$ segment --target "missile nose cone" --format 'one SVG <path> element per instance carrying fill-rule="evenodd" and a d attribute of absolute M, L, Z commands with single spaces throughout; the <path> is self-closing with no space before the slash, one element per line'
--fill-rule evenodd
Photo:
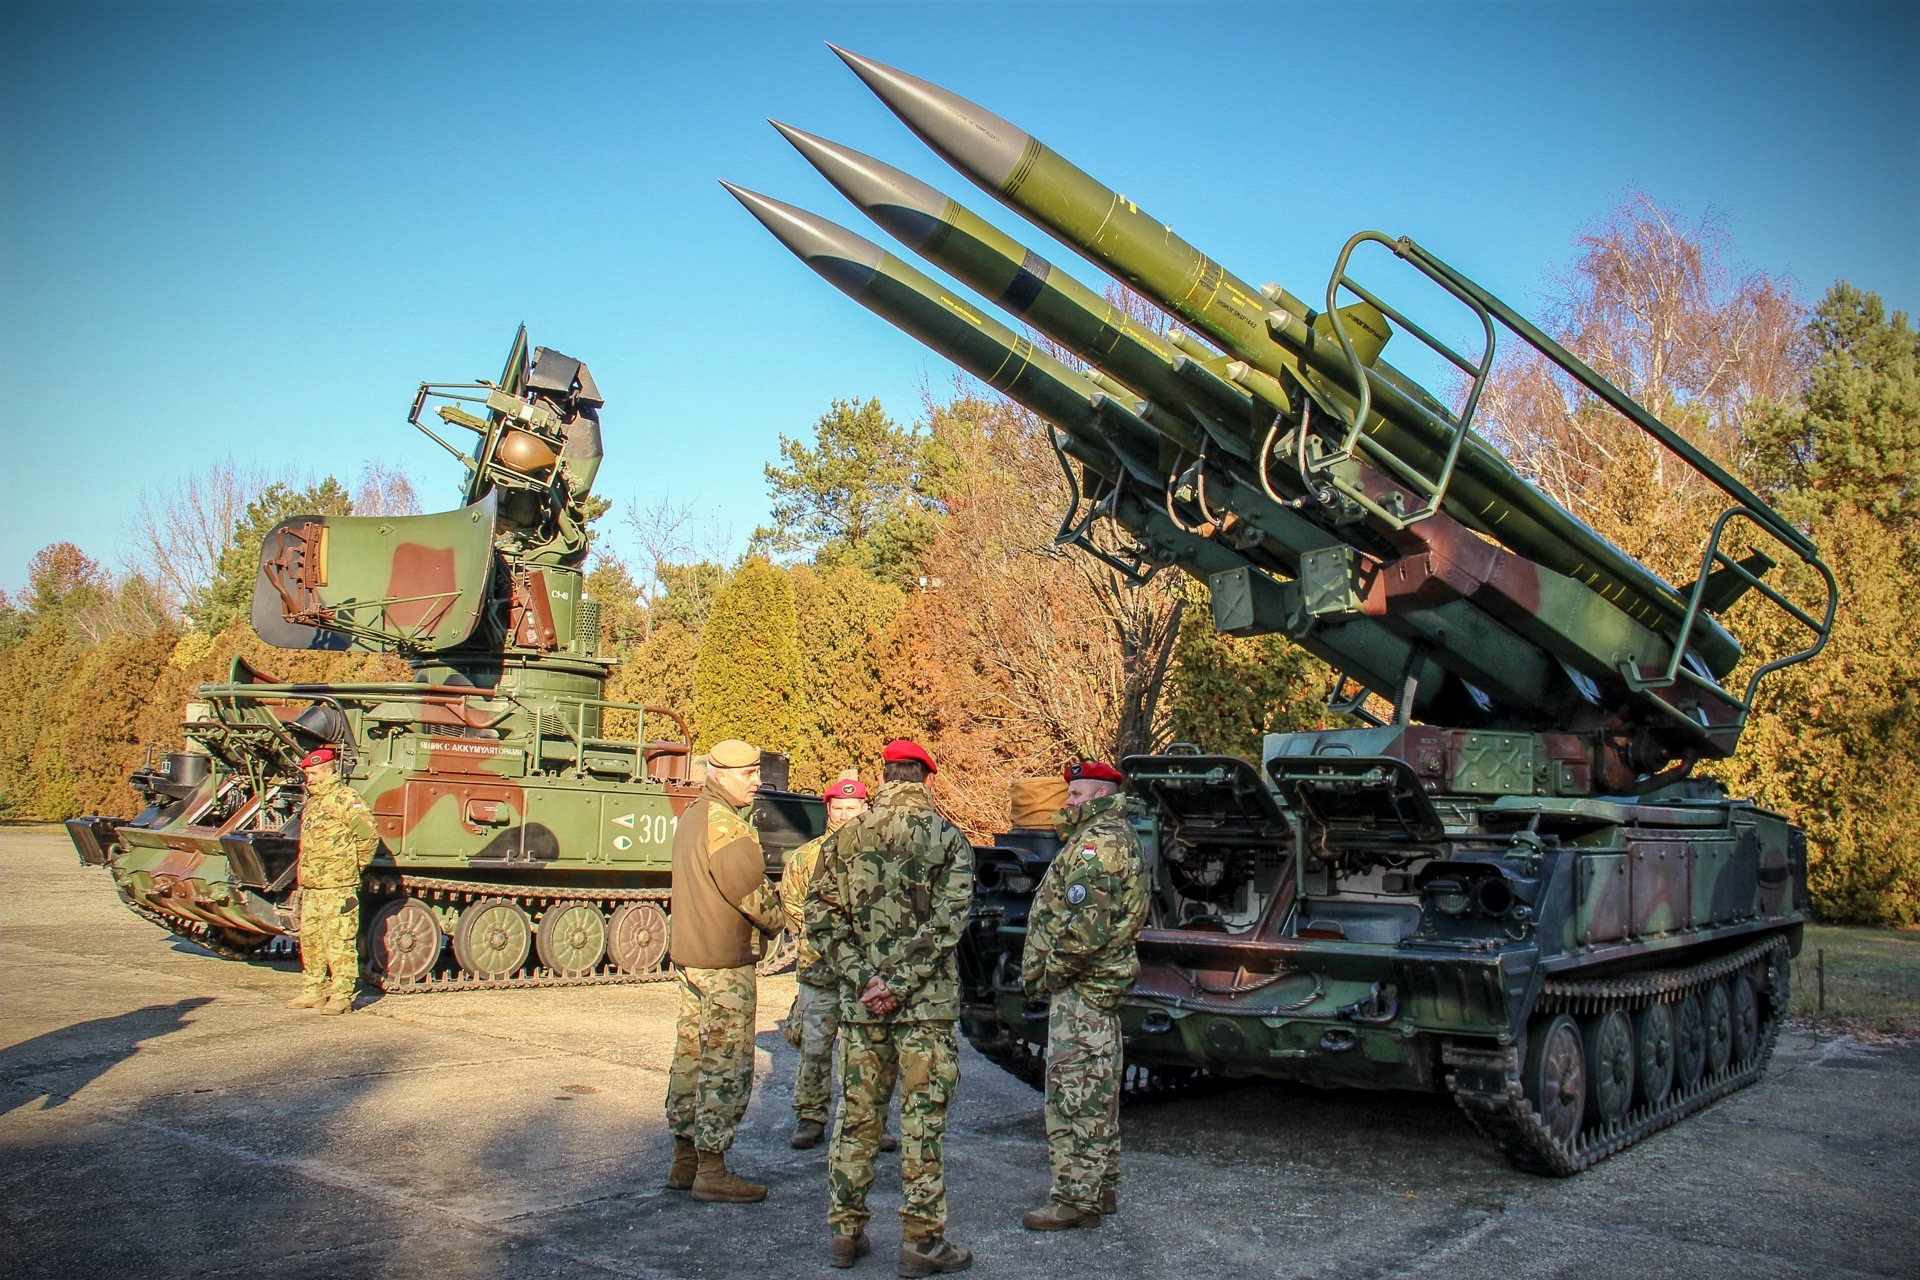
<path fill-rule="evenodd" d="M 993 191 L 1000 191 L 1017 170 L 1031 139 L 1028 134 L 978 105 L 923 80 L 841 48 L 828 45 L 905 124 L 960 171 Z"/>
<path fill-rule="evenodd" d="M 875 158 L 776 121 L 770 122 L 831 184 L 890 233 L 915 250 L 924 246 L 940 227 L 951 201 L 936 189 Z"/>
<path fill-rule="evenodd" d="M 856 297 L 869 285 L 885 255 L 883 249 L 852 232 L 811 213 L 722 180 L 721 185 L 751 212 L 780 242 L 838 288 Z"/>

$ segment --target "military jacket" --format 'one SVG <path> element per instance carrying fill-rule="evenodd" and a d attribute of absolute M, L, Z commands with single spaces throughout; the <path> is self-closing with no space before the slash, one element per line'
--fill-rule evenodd
<path fill-rule="evenodd" d="M 298 870 L 298 885 L 304 889 L 358 889 L 364 868 L 371 863 L 377 848 L 377 829 L 363 797 L 336 776 L 330 775 L 310 787 L 301 812 Z"/>
<path fill-rule="evenodd" d="M 964 835 L 935 810 L 928 788 L 919 783 L 892 782 L 882 785 L 869 812 L 844 825 L 827 846 L 807 902 L 807 937 L 841 991 L 841 1017 L 853 1022 L 950 1021 L 958 1016 L 958 977 L 955 948 L 968 917 L 972 893 L 972 849 Z M 902 1006 L 891 1014 L 877 1017 L 857 997 L 874 976 L 879 976 Z"/>
<path fill-rule="evenodd" d="M 766 877 L 761 845 L 749 822 L 710 785 L 679 819 L 673 843 L 670 952 L 673 962 L 684 967 L 717 969 L 742 967 L 753 963 L 752 936 L 755 928 L 772 933 L 785 928 L 779 902 Z"/>
<path fill-rule="evenodd" d="M 802 845 L 786 857 L 779 889 L 781 906 L 797 939 L 796 974 L 799 979 L 815 986 L 834 986 L 831 970 L 822 967 L 817 950 L 805 932 L 805 903 L 826 846 L 837 832 L 837 827 Z"/>
<path fill-rule="evenodd" d="M 1023 986 L 1029 995 L 1040 998 L 1071 988 L 1090 1005 L 1106 1011 L 1118 1007 L 1140 972 L 1135 944 L 1146 917 L 1149 894 L 1138 842 L 1129 822 L 1124 795 L 1112 795 L 1060 811 L 1054 822 L 1063 846 L 1042 879 L 1031 905 L 1022 960 Z"/>

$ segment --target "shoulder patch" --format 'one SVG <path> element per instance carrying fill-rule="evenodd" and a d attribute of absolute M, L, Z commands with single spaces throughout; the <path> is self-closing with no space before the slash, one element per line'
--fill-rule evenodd
<path fill-rule="evenodd" d="M 1068 902 L 1073 905 L 1079 905 L 1085 901 L 1087 894 L 1086 885 L 1079 883 L 1075 883 L 1069 887 L 1066 896 Z"/>
<path fill-rule="evenodd" d="M 1084 846 L 1081 851 L 1083 858 L 1090 860 L 1096 859 L 1098 855 L 1097 845 L 1089 843 Z"/>

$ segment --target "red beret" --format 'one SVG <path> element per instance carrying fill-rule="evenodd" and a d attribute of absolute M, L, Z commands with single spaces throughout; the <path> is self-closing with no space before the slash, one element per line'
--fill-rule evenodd
<path fill-rule="evenodd" d="M 310 767 L 335 761 L 338 754 L 332 746 L 323 746 L 314 749 L 301 759 L 298 766 L 303 769 Z"/>
<path fill-rule="evenodd" d="M 916 743 L 909 740 L 897 739 L 887 743 L 883 749 L 883 760 L 889 762 L 914 761 L 924 764 L 930 774 L 937 773 L 937 767 L 928 752 Z"/>
<path fill-rule="evenodd" d="M 1098 761 L 1071 762 L 1062 770 L 1065 781 L 1086 780 L 1103 781 L 1121 785 L 1125 780 L 1120 771 L 1108 764 Z"/>
<path fill-rule="evenodd" d="M 839 779 L 828 785 L 824 792 L 824 799 L 853 798 L 865 800 L 869 797 L 865 783 L 856 779 Z"/>

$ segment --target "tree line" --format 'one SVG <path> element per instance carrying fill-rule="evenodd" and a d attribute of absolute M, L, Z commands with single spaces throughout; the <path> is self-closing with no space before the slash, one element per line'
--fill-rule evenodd
<path fill-rule="evenodd" d="M 1055 544 L 1065 489 L 1045 423 L 992 394 L 956 381 L 903 422 L 873 400 L 839 400 L 766 466 L 770 516 L 741 555 L 703 538 L 687 505 L 629 503 L 618 518 L 636 555 L 595 552 L 587 593 L 600 602 L 604 652 L 619 659 L 607 696 L 687 713 L 699 748 L 733 735 L 790 753 L 794 786 L 815 789 L 851 765 L 871 770 L 887 737 L 916 736 L 942 763 L 935 790 L 956 821 L 978 835 L 1007 826 L 1009 783 L 1083 757 L 1115 758 L 1180 742 L 1256 759 L 1263 734 L 1349 722 L 1325 709 L 1333 674 L 1281 635 L 1239 639 L 1214 633 L 1205 587 L 1166 573 L 1133 587 L 1101 560 Z M 1807 827 L 1816 907 L 1831 920 L 1920 924 L 1920 645 L 1905 614 L 1920 565 L 1920 337 L 1875 295 L 1841 281 L 1808 310 L 1785 279 L 1738 269 L 1723 223 L 1688 220 L 1636 194 L 1581 234 L 1543 309 L 1549 332 L 1812 533 L 1841 588 L 1838 620 L 1824 654 L 1766 683 L 1738 757 L 1710 767 L 1733 787 Z M 299 512 L 405 513 L 419 506 L 403 475 L 370 466 L 358 486 L 268 478 L 222 463 L 142 502 L 135 528 L 144 549 L 135 566 L 112 573 L 69 543 L 42 549 L 19 598 L 0 597 L 0 817 L 38 820 L 133 808 L 125 777 L 149 749 L 178 745 L 181 706 L 195 685 L 221 679 L 236 654 L 282 680 L 394 679 L 404 672 L 392 657 L 291 653 L 262 645 L 244 621 L 260 539 L 277 520 Z M 1475 424 L 1551 497 L 1675 583 L 1690 581 L 1723 495 L 1528 349 L 1498 362 Z M 1803 645 L 1793 623 L 1749 597 L 1728 619 L 1753 665 Z M 1791 557 L 1767 579 L 1800 600 L 1819 584 Z"/>

